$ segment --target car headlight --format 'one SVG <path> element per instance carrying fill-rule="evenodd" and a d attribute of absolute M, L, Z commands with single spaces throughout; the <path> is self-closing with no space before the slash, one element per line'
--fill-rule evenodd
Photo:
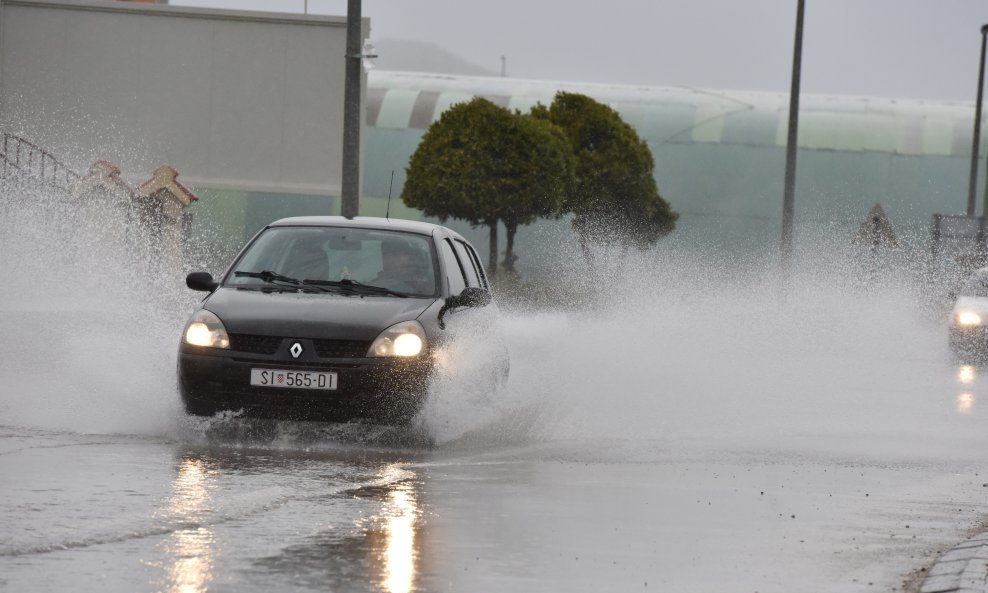
<path fill-rule="evenodd" d="M 418 321 L 408 321 L 396 324 L 383 331 L 373 342 L 367 354 L 368 357 L 411 357 L 416 356 L 424 350 L 426 342 L 424 329 Z"/>
<path fill-rule="evenodd" d="M 218 348 L 229 348 L 230 344 L 229 337 L 221 320 L 213 313 L 204 309 L 199 309 L 192 317 L 188 323 L 183 334 L 183 341 L 187 344 L 196 346 Z"/>
<path fill-rule="evenodd" d="M 971 311 L 961 311 L 956 316 L 957 325 L 964 327 L 978 326 L 982 324 L 982 319 L 980 315 Z"/>

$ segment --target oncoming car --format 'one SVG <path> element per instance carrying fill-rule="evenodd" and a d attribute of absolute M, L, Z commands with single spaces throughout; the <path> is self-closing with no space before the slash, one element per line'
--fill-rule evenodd
<path fill-rule="evenodd" d="M 364 419 L 400 424 L 412 417 L 422 404 L 435 368 L 437 351 L 449 338 L 449 320 L 478 316 L 483 320 L 497 320 L 488 280 L 475 249 L 458 232 L 430 223 L 359 217 L 351 219 L 327 216 L 286 218 L 270 224 L 252 238 L 219 281 L 204 271 L 187 275 L 188 288 L 209 292 L 184 329 L 178 353 L 178 383 L 183 402 L 190 415 L 211 415 L 224 410 L 238 411 L 246 416 L 341 421 Z M 505 353 L 502 360 L 491 361 L 503 381 L 509 368 Z"/>
<path fill-rule="evenodd" d="M 962 286 L 951 312 L 950 345 L 955 354 L 969 356 L 988 356 L 988 267 L 979 269 L 972 273 Z"/>

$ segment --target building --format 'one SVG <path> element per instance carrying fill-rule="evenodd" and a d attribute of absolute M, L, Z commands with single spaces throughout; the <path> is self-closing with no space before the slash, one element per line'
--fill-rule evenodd
<path fill-rule="evenodd" d="M 367 112 L 367 169 L 365 173 L 365 204 L 376 214 L 389 190 L 391 170 L 396 171 L 393 194 L 399 194 L 407 160 L 427 127 L 451 104 L 481 95 L 504 107 L 525 111 L 538 102 L 549 104 L 557 91 L 581 92 L 615 108 L 648 144 L 654 155 L 659 192 L 682 215 L 670 240 L 705 244 L 741 252 L 777 248 L 780 235 L 788 109 L 788 94 L 589 84 L 513 79 L 372 71 L 369 80 Z M 933 213 L 963 213 L 966 206 L 974 105 L 861 97 L 804 95 L 801 102 L 796 198 L 796 221 L 803 229 L 824 228 L 846 236 L 848 243 L 874 204 L 880 204 L 906 241 L 925 242 Z"/>
<path fill-rule="evenodd" d="M 86 0 L 0 0 L 0 128 L 41 146 L 79 173 L 98 160 L 111 161 L 133 186 L 164 164 L 178 170 L 182 182 L 202 199 L 195 206 L 195 226 L 218 245 L 240 244 L 248 231 L 281 214 L 338 212 L 341 177 L 346 18 L 192 8 L 156 4 Z M 363 21 L 365 37 L 370 23 Z"/>

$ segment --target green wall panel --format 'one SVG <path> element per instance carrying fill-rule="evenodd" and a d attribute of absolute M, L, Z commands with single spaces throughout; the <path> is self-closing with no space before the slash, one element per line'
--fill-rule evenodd
<path fill-rule="evenodd" d="M 245 227 L 245 238 L 249 238 L 266 225 L 281 218 L 296 216 L 331 215 L 340 215 L 339 199 L 333 197 L 257 192 L 251 192 L 247 195 L 246 204 Z"/>
<path fill-rule="evenodd" d="M 187 212 L 191 219 L 190 232 L 186 248 L 192 253 L 193 267 L 206 269 L 215 274 L 222 272 L 231 258 L 243 244 L 244 238 L 246 204 L 247 192 L 201 188 L 190 188 L 199 199 L 190 206 Z"/>

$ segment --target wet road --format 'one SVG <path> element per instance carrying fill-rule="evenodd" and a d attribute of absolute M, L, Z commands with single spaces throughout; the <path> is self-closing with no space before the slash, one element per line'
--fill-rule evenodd
<path fill-rule="evenodd" d="M 987 508 L 982 439 L 969 434 L 927 441 L 921 453 L 906 438 L 889 435 L 804 435 L 781 439 L 571 440 L 511 445 L 483 431 L 437 446 L 381 445 L 393 439 L 384 428 L 225 421 L 183 423 L 172 436 L 95 435 L 11 427 L 0 428 L 0 532 L 0 591 L 32 591 L 414 591 L 890 591 L 975 527 Z"/>

